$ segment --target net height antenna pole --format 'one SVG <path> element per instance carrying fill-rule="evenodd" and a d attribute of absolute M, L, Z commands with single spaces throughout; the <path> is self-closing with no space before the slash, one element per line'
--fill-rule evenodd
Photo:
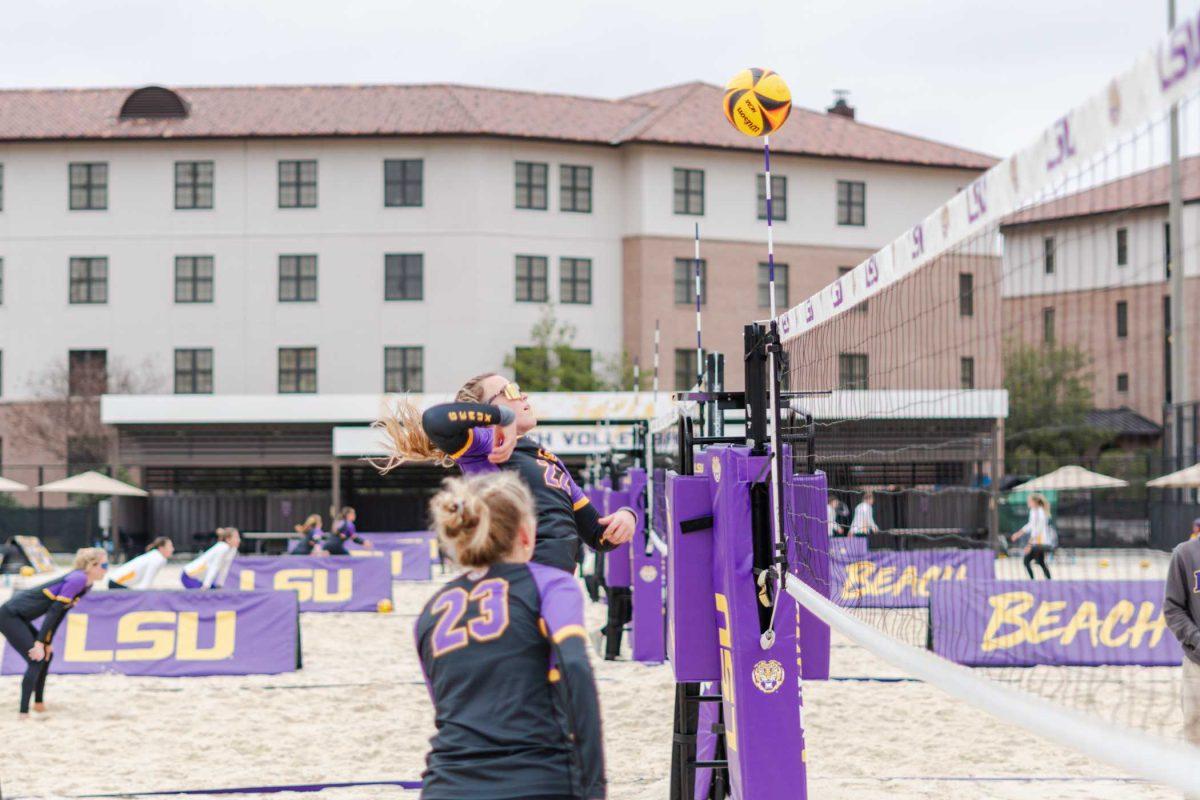
<path fill-rule="evenodd" d="M 1176 102 L 1170 109 L 1170 144 L 1169 247 L 1170 257 L 1167 267 L 1170 277 L 1170 311 L 1171 319 L 1170 334 L 1171 356 L 1171 404 L 1177 409 L 1190 400 L 1189 367 L 1187 357 L 1187 337 L 1185 321 L 1186 306 L 1184 301 L 1185 281 L 1183 225 L 1180 158 L 1179 107 Z M 1168 30 L 1174 29 L 1176 22 L 1176 0 L 1168 0 Z M 1176 451 L 1176 469 L 1186 466 L 1181 461 L 1182 453 Z"/>
<path fill-rule="evenodd" d="M 700 248 L 700 235 L 698 221 L 694 228 L 694 284 L 696 327 L 696 380 L 695 384 L 698 391 L 702 391 L 704 387 L 704 365 L 702 341 L 702 324 L 701 309 L 702 287 Z"/>

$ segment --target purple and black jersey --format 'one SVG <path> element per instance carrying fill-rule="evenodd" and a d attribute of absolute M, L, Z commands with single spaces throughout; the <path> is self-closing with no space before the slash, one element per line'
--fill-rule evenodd
<path fill-rule="evenodd" d="M 571 798 L 605 798 L 606 785 L 598 701 L 588 655 L 582 593 L 573 576 L 543 565 L 503 563 L 463 574 L 437 592 L 422 611 L 415 628 L 417 648 L 435 710 L 436 733 L 427 760 L 422 796 L 428 800 Z"/>
<path fill-rule="evenodd" d="M 487 460 L 493 448 L 495 432 L 492 426 L 500 422 L 500 409 L 494 405 L 471 403 L 451 403 L 432 407 L 423 414 L 423 427 L 432 442 L 455 461 L 463 472 L 468 475 L 505 470 L 516 471 L 533 494 L 537 513 L 536 546 L 532 561 L 571 572 L 575 569 L 580 539 L 595 550 L 610 551 L 613 546 L 601 540 L 605 526 L 598 523 L 599 515 L 572 477 L 562 460 L 527 436 L 519 440 L 508 461 L 498 466 Z"/>
<path fill-rule="evenodd" d="M 74 570 L 66 575 L 41 585 L 17 592 L 0 609 L 30 623 L 40 617 L 45 616 L 37 640 L 47 644 L 51 642 L 58 626 L 66 614 L 89 589 L 86 574 L 80 570 Z"/>

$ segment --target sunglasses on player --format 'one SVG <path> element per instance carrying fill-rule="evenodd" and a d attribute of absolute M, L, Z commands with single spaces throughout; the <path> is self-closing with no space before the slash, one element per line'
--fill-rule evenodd
<path fill-rule="evenodd" d="M 485 401 L 485 403 L 490 404 L 495 400 L 502 395 L 509 400 L 522 400 L 523 394 L 518 384 L 513 382 L 509 382 L 499 391 Z"/>

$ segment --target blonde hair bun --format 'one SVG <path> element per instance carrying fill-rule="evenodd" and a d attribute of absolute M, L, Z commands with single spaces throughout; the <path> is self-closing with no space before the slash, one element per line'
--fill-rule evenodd
<path fill-rule="evenodd" d="M 450 478 L 444 481 L 442 490 L 432 498 L 430 508 L 433 524 L 445 549 L 452 553 L 459 564 L 465 567 L 483 567 L 504 559 L 512 553 L 521 527 L 532 530 L 534 526 L 533 496 L 518 476 L 508 471 L 460 478 Z"/>

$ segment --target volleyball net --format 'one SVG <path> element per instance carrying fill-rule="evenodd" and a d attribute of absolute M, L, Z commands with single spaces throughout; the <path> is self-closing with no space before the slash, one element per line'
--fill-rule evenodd
<path fill-rule="evenodd" d="M 1200 190 L 1200 23 L 1191 19 L 1081 105 L 1054 121 L 1035 142 L 1002 160 L 891 243 L 776 319 L 783 360 L 779 379 L 784 433 L 811 430 L 812 460 L 794 459 L 796 470 L 814 466 L 827 476 L 828 496 L 818 504 L 785 501 L 786 527 L 828 524 L 828 545 L 799 552 L 811 586 L 788 581 L 797 600 L 875 656 L 961 696 L 964 673 L 992 701 L 1019 690 L 1005 718 L 1130 770 L 1130 739 L 1143 734 L 1141 775 L 1195 791 L 1167 761 L 1196 750 L 1179 750 L 1179 650 L 1162 614 L 1168 552 L 1191 528 L 1170 527 L 1168 508 L 1195 500 L 1193 493 L 1150 490 L 1145 481 L 1195 462 L 1195 443 L 1163 443 L 1163 404 L 1200 397 L 1196 369 L 1186 367 L 1200 355 L 1198 231 Z M 1107 722 L 1108 740 L 1086 730 Z"/>

